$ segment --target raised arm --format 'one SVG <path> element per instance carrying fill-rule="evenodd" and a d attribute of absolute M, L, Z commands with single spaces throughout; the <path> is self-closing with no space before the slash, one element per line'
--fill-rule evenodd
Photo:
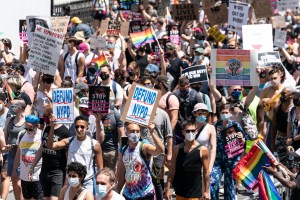
<path fill-rule="evenodd" d="M 149 125 L 149 131 L 152 136 L 153 140 L 155 145 L 148 144 L 144 144 L 143 149 L 144 153 L 147 153 L 144 155 L 150 155 L 148 154 L 155 156 L 162 154 L 164 151 L 164 146 L 162 142 L 158 136 L 154 132 L 154 130 L 155 126 L 153 122 L 150 122 Z"/>

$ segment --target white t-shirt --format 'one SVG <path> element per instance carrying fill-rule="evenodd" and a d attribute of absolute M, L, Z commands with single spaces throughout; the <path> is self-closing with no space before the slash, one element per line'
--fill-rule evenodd
<path fill-rule="evenodd" d="M 29 170 L 35 160 L 36 154 L 42 143 L 42 135 L 41 130 L 37 129 L 37 133 L 33 136 L 28 135 L 26 132 L 20 141 L 19 145 L 20 151 L 20 176 L 21 180 L 25 181 L 29 181 L 28 176 Z M 42 160 L 41 158 L 34 169 L 34 173 L 33 176 L 32 181 L 39 181 L 39 176 L 41 169 L 42 164 Z"/>
<path fill-rule="evenodd" d="M 70 76 L 73 82 L 76 82 L 77 76 L 77 66 L 75 61 L 76 55 L 78 51 L 77 51 L 71 56 L 70 57 L 70 52 L 67 56 L 64 62 L 65 69 L 64 74 L 64 79 L 66 76 Z M 79 64 L 79 61 L 81 57 L 83 57 L 85 56 L 81 53 L 79 53 L 77 60 L 77 64 Z M 65 58 L 65 55 L 67 54 L 63 54 L 63 58 Z"/>
<path fill-rule="evenodd" d="M 157 30 L 155 33 L 155 34 L 157 38 L 158 39 L 162 39 L 162 36 L 167 35 L 167 32 L 165 30 L 159 31 Z"/>
<path fill-rule="evenodd" d="M 99 85 L 104 86 L 109 86 L 111 90 L 110 95 L 110 104 L 114 105 L 115 101 L 115 99 L 121 99 L 123 102 L 123 90 L 121 86 L 117 83 L 116 84 L 116 98 L 113 91 L 113 81 L 111 80 L 109 84 L 105 85 L 104 83 L 103 85 L 103 82 Z"/>
<path fill-rule="evenodd" d="M 125 200 L 125 198 L 121 195 L 114 191 L 112 191 L 113 194 L 111 200 Z M 97 200 L 101 200 L 102 198 L 96 195 L 95 198 Z"/>

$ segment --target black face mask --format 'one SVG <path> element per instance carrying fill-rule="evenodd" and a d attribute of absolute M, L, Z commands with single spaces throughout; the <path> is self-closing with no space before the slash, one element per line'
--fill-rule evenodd
<path fill-rule="evenodd" d="M 298 99 L 293 99 L 293 103 L 296 107 L 300 106 L 300 100 Z"/>
<path fill-rule="evenodd" d="M 135 71 L 128 71 L 128 75 L 131 76 L 135 76 Z"/>
<path fill-rule="evenodd" d="M 266 78 L 267 73 L 265 72 L 267 71 L 263 71 L 259 73 L 259 77 L 262 78 Z"/>
<path fill-rule="evenodd" d="M 100 74 L 100 78 L 104 81 L 108 79 L 110 77 L 109 74 Z"/>
<path fill-rule="evenodd" d="M 165 54 L 167 58 L 168 58 L 172 56 L 172 53 L 168 52 L 166 53 Z"/>
<path fill-rule="evenodd" d="M 154 88 L 158 90 L 161 90 L 160 86 L 157 84 L 158 85 L 154 85 Z"/>
<path fill-rule="evenodd" d="M 51 84 L 55 81 L 54 80 L 53 78 L 43 78 L 43 83 Z"/>
<path fill-rule="evenodd" d="M 87 73 L 87 84 L 91 84 L 95 83 L 95 81 L 97 77 L 95 73 L 96 72 L 92 73 L 89 69 Z"/>
<path fill-rule="evenodd" d="M 285 97 L 285 93 L 282 93 L 281 97 L 280 98 L 281 103 L 282 102 L 286 102 L 287 100 L 286 95 Z"/>
<path fill-rule="evenodd" d="M 185 69 L 189 67 L 189 64 L 185 61 L 180 61 L 179 66 L 183 68 L 181 69 Z"/>

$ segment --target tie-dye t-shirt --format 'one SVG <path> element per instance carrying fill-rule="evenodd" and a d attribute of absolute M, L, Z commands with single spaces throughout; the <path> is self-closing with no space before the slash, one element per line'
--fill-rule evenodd
<path fill-rule="evenodd" d="M 131 149 L 128 147 L 124 153 L 123 158 L 123 162 L 125 166 L 126 171 L 125 176 L 126 183 L 124 188 L 123 195 L 126 199 L 132 199 L 132 200 L 153 195 L 154 195 L 154 187 L 152 183 L 152 180 L 151 175 L 148 169 L 147 168 L 145 161 L 143 159 L 140 154 L 140 147 L 141 143 L 139 141 L 139 144 L 134 148 L 136 149 Z"/>

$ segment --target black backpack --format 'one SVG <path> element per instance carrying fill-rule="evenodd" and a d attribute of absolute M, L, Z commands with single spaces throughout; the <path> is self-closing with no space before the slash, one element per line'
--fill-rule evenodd
<path fill-rule="evenodd" d="M 80 52 L 78 50 L 75 57 L 76 71 L 76 75 L 78 78 L 78 57 Z M 70 53 L 68 52 L 67 52 L 64 57 L 64 64 L 67 58 Z M 86 76 L 86 70 L 84 70 L 84 76 Z"/>

